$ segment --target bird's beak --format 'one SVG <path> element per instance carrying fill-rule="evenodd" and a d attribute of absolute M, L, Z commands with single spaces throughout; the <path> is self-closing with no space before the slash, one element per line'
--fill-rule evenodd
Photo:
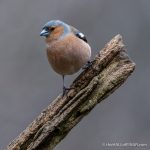
<path fill-rule="evenodd" d="M 43 29 L 40 34 L 40 36 L 45 36 L 46 38 L 49 34 L 49 31 L 48 31 L 44 29 Z"/>

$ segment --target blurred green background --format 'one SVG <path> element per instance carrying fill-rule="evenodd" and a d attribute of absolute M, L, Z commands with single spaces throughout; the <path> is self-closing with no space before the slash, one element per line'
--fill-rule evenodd
<path fill-rule="evenodd" d="M 132 59 L 136 62 L 136 70 L 123 86 L 112 95 L 95 108 L 87 117 L 82 120 L 56 148 L 56 150 L 92 150 L 96 150 L 107 149 L 116 150 L 117 147 L 104 147 L 101 143 L 113 143 L 117 142 L 126 143 L 144 143 L 149 144 L 150 138 L 150 54 L 150 0 L 72 0 L 26 0 L 1 0 L 0 3 L 0 149 L 2 149 L 22 131 L 58 94 L 62 92 L 62 78 L 51 69 L 48 63 L 45 50 L 45 44 L 44 39 L 39 36 L 42 26 L 48 21 L 54 19 L 59 19 L 76 27 L 85 34 L 92 48 L 92 57 L 114 36 L 119 33 L 123 36 L 124 42 L 127 47 L 128 53 Z M 78 74 L 66 78 L 68 86 Z M 136 147 L 118 147 L 123 150 L 132 150 Z M 139 147 L 139 149 L 149 150 L 150 148 L 148 144 L 146 147 Z"/>

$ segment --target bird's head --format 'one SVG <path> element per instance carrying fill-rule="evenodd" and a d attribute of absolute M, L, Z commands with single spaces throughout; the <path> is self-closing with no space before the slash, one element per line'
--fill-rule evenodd
<path fill-rule="evenodd" d="M 44 25 L 40 34 L 40 36 L 43 36 L 47 38 L 45 39 L 51 39 L 49 40 L 56 39 L 57 39 L 68 33 L 69 33 L 70 27 L 70 26 L 63 22 L 59 20 L 52 20 L 48 22 Z"/>

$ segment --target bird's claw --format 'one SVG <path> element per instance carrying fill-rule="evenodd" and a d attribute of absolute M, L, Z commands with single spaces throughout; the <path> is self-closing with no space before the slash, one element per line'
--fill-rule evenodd
<path fill-rule="evenodd" d="M 84 70 L 88 68 L 92 65 L 92 61 L 90 60 L 81 68 Z"/>
<path fill-rule="evenodd" d="M 72 88 L 68 88 L 64 86 L 63 89 L 63 97 L 70 89 L 74 89 Z"/>

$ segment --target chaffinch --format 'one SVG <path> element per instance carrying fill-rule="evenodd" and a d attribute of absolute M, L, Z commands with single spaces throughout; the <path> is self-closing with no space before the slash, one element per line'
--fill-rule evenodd
<path fill-rule="evenodd" d="M 44 36 L 45 38 L 47 50 L 47 54 L 48 60 L 54 71 L 61 75 L 62 75 L 63 81 L 63 95 L 64 95 L 67 88 L 65 87 L 64 80 L 64 76 L 73 74 L 80 70 L 90 59 L 91 55 L 91 49 L 84 34 L 72 26 L 69 25 L 59 20 L 51 20 L 44 25 L 40 34 L 40 36 Z"/>

